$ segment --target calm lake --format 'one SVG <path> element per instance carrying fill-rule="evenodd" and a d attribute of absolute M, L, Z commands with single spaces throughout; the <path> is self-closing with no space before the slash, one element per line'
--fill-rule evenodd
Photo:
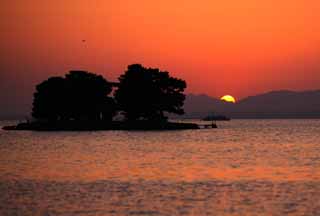
<path fill-rule="evenodd" d="M 159 132 L 137 132 L 115 131 L 93 132 L 56 132 L 0 131 L 0 215 L 61 216 L 148 215 L 196 215 L 320 215 L 320 120 L 233 120 L 229 122 L 218 122 L 219 129 L 211 129 Z M 8 124 L 2 120 L 0 126 Z"/>

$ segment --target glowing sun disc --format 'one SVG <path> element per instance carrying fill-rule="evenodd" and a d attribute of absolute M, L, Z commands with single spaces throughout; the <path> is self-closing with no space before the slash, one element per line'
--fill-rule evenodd
<path fill-rule="evenodd" d="M 226 95 L 220 98 L 222 101 L 223 101 L 231 103 L 235 103 L 236 101 L 234 97 L 230 95 Z"/>

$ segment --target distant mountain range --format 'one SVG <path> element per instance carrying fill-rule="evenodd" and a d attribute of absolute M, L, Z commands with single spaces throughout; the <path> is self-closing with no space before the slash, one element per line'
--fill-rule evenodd
<path fill-rule="evenodd" d="M 230 103 L 224 102 L 219 99 L 208 96 L 204 94 L 198 95 L 191 94 L 187 95 L 184 107 L 186 113 L 182 118 L 203 118 L 211 114 L 227 116 L 231 118 L 320 118 L 320 90 L 299 92 L 282 90 L 280 91 L 274 91 L 245 98 L 234 104 Z M 27 113 L 24 108 L 22 111 L 9 112 L 9 108 L 7 112 L 0 113 L 0 119 L 25 119 L 23 113 Z M 175 116 L 170 115 L 170 117 L 179 118 L 179 116 Z"/>
<path fill-rule="evenodd" d="M 221 100 L 204 95 L 200 95 L 188 94 L 184 106 L 186 114 L 183 117 L 190 118 L 202 118 L 213 113 L 220 115 L 225 115 L 232 118 L 320 118 L 320 90 L 299 92 L 283 90 L 281 91 L 274 91 L 245 98 L 234 104 L 221 101 Z"/>

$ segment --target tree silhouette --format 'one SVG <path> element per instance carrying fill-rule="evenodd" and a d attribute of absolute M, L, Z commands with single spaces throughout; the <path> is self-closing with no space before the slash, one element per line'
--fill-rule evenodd
<path fill-rule="evenodd" d="M 65 79 L 61 77 L 52 77 L 47 80 L 43 82 L 36 86 L 36 91 L 34 94 L 33 106 L 32 115 L 34 118 L 41 119 L 55 120 L 60 119 L 66 117 L 66 112 L 65 108 L 66 104 L 65 89 Z"/>
<path fill-rule="evenodd" d="M 73 119 L 82 120 L 98 120 L 102 118 L 110 118 L 106 116 L 112 114 L 112 108 L 108 114 L 102 109 L 109 106 L 113 106 L 115 104 L 111 104 L 111 100 L 107 99 L 107 95 L 111 93 L 112 89 L 111 85 L 101 76 L 83 71 L 71 71 L 66 77 L 67 91 L 69 100 L 68 101 L 69 116 Z M 102 117 L 102 112 L 104 112 L 104 116 Z"/>
<path fill-rule="evenodd" d="M 120 109 L 128 120 L 136 120 L 140 119 L 153 120 L 165 120 L 164 112 L 179 114 L 184 114 L 184 111 L 182 107 L 185 99 L 183 92 L 186 87 L 186 82 L 180 79 L 170 77 L 168 72 L 163 72 L 158 69 L 146 68 L 139 64 L 132 64 L 134 65 L 129 65 L 127 71 L 119 77 L 119 87 L 115 93 L 115 99 Z"/>
<path fill-rule="evenodd" d="M 111 120 L 116 112 L 116 107 L 113 99 L 107 96 L 112 90 L 111 84 L 101 76 L 91 73 L 83 71 L 72 71 L 63 78 L 61 77 L 53 77 L 36 86 L 36 92 L 34 95 L 33 109 L 32 116 L 37 119 L 60 120 Z"/>
<path fill-rule="evenodd" d="M 167 119 L 164 114 L 165 112 L 179 114 L 183 114 L 184 111 L 182 107 L 185 99 L 184 90 L 186 87 L 186 82 L 180 79 L 170 77 L 168 72 L 157 69 L 150 68 L 146 68 L 139 64 L 129 65 L 126 72 L 119 77 L 119 83 L 112 83 L 105 80 L 102 76 L 84 71 L 71 71 L 64 77 L 52 77 L 36 86 L 36 91 L 34 96 L 32 116 L 37 119 L 44 119 L 52 121 L 63 120 L 105 120 L 111 121 L 113 116 L 119 111 L 122 111 L 127 120 L 137 120 L 142 119 L 156 121 L 161 121 Z M 115 100 L 108 96 L 112 91 L 113 86 L 119 87 L 115 93 Z"/>

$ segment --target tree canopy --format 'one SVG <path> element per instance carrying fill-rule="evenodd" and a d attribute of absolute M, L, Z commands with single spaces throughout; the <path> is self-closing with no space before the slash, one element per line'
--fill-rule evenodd
<path fill-rule="evenodd" d="M 57 119 L 62 118 L 67 114 L 65 109 L 67 96 L 66 98 L 65 93 L 65 79 L 61 77 L 52 77 L 47 80 L 43 81 L 43 82 L 36 86 L 36 91 L 34 94 L 33 106 L 32 115 L 34 118 L 41 119 L 46 119 L 53 120 Z"/>
<path fill-rule="evenodd" d="M 186 87 L 186 82 L 180 79 L 170 77 L 168 72 L 152 68 L 146 68 L 139 64 L 132 64 L 134 65 L 129 65 L 127 71 L 119 77 L 119 87 L 115 93 L 115 99 L 120 109 L 128 120 L 136 120 L 140 119 L 153 120 L 165 120 L 164 112 L 179 114 L 184 114 L 183 106 L 185 98 L 183 92 Z"/>
<path fill-rule="evenodd" d="M 61 120 L 93 120 L 106 119 L 111 120 L 116 111 L 114 102 L 112 98 L 108 97 L 112 90 L 112 86 L 106 79 L 99 75 L 83 71 L 69 71 L 71 72 L 64 77 L 52 77 L 36 86 L 36 91 L 34 95 L 33 108 L 32 116 L 38 119 Z"/>
<path fill-rule="evenodd" d="M 159 121 L 166 120 L 165 113 L 184 114 L 183 106 L 185 98 L 184 91 L 186 87 L 186 81 L 177 78 L 171 77 L 168 72 L 153 68 L 146 68 L 139 64 L 128 65 L 127 71 L 119 77 L 119 83 L 111 83 L 101 76 L 84 71 L 71 71 L 63 77 L 52 77 L 36 86 L 36 91 L 34 94 L 32 116 L 37 119 L 55 120 L 112 120 L 113 116 L 120 110 L 127 120 L 146 120 Z M 113 87 L 117 87 L 113 98 L 109 96 Z"/>

